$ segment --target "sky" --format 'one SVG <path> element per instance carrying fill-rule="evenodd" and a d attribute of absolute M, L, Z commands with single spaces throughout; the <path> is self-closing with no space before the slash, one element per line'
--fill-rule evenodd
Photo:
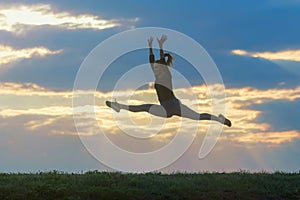
<path fill-rule="evenodd" d="M 300 161 L 300 69 L 300 42 L 299 38 L 300 0 L 270 0 L 236 1 L 230 0 L 192 1 L 135 1 L 131 0 L 93 1 L 45 1 L 25 0 L 21 1 L 2 0 L 0 6 L 0 172 L 31 172 L 56 170 L 68 172 L 79 172 L 93 170 L 114 170 L 100 162 L 89 151 L 82 141 L 83 137 L 93 137 L 103 133 L 94 130 L 101 128 L 110 140 L 127 151 L 140 153 L 157 150 L 170 142 L 176 134 L 180 125 L 184 133 L 189 137 L 194 126 L 198 128 L 194 141 L 181 157 L 169 165 L 159 170 L 165 172 L 237 171 L 241 170 L 258 171 L 283 171 L 290 172 L 299 171 Z M 220 126 L 214 122 L 185 120 L 175 117 L 163 120 L 145 113 L 129 113 L 122 111 L 116 115 L 112 110 L 105 106 L 105 101 L 112 98 L 115 84 L 124 74 L 134 67 L 148 62 L 148 49 L 141 49 L 118 57 L 106 70 L 92 95 L 95 100 L 94 110 L 97 123 L 85 122 L 82 131 L 78 133 L 75 126 L 72 104 L 74 83 L 80 67 L 91 51 L 100 43 L 118 33 L 144 27 L 158 27 L 170 29 L 183 33 L 201 45 L 213 59 L 223 79 L 226 96 L 226 115 L 233 123 L 232 128 L 224 127 L 213 150 L 203 159 L 198 159 L 198 152 L 209 126 Z M 199 112 L 212 112 L 210 95 L 201 74 L 197 74 L 190 63 L 178 55 L 174 55 L 174 73 L 179 72 L 190 84 L 183 87 L 175 74 L 173 78 L 175 94 L 183 103 Z M 152 82 L 136 90 L 130 87 L 117 90 L 118 102 L 131 104 L 158 103 Z M 135 136 L 148 138 L 148 140 L 124 136 L 122 129 Z M 145 71 L 142 77 L 148 80 L 154 78 L 150 71 Z M 165 45 L 178 44 L 170 38 Z M 211 87 L 218 91 L 218 84 Z M 107 52 L 112 52 L 117 49 L 111 48 Z M 106 151 L 106 155 L 115 156 Z M 130 102 L 126 101 L 130 95 Z M 152 135 L 158 130 L 158 134 Z"/>

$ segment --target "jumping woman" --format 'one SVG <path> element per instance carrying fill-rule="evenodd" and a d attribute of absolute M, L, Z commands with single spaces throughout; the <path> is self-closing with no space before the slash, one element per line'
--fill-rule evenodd
<path fill-rule="evenodd" d="M 160 52 L 160 59 L 156 61 L 152 49 L 153 37 L 148 38 L 149 52 L 150 50 L 149 60 L 152 70 L 155 76 L 155 82 L 154 86 L 157 94 L 160 105 L 154 104 L 130 105 L 121 104 L 117 102 L 106 101 L 106 105 L 111 108 L 118 112 L 122 109 L 127 110 L 133 112 L 147 112 L 153 115 L 161 117 L 166 117 L 168 118 L 174 115 L 195 120 L 211 120 L 216 121 L 231 127 L 231 121 L 226 118 L 221 114 L 217 116 L 206 113 L 198 113 L 188 107 L 180 102 L 175 96 L 173 92 L 172 80 L 172 76 L 169 69 L 172 65 L 173 58 L 170 53 L 164 53 L 163 48 L 163 44 L 167 39 L 167 35 L 162 35 L 161 39 L 157 39 L 159 44 Z"/>

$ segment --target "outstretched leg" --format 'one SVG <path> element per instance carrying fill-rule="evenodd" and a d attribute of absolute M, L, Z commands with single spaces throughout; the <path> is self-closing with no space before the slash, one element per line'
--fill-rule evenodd
<path fill-rule="evenodd" d="M 153 115 L 161 117 L 167 117 L 167 115 L 165 110 L 162 105 L 151 104 L 133 105 L 128 105 L 122 104 L 115 102 L 106 101 L 106 105 L 112 108 L 116 111 L 119 112 L 121 108 L 122 109 L 127 110 L 133 112 L 147 112 Z"/>
<path fill-rule="evenodd" d="M 229 120 L 222 115 L 217 116 L 206 113 L 201 113 L 201 114 L 196 112 L 185 105 L 183 104 L 181 104 L 181 114 L 180 112 L 181 117 L 183 117 L 195 120 L 210 120 L 217 121 L 230 127 L 231 125 L 231 124 L 230 120 Z"/>
<path fill-rule="evenodd" d="M 219 118 L 217 116 L 206 113 L 202 113 L 200 114 L 191 109 L 185 105 L 183 104 L 181 104 L 181 116 L 187 118 L 195 120 L 208 120 L 219 121 Z"/>

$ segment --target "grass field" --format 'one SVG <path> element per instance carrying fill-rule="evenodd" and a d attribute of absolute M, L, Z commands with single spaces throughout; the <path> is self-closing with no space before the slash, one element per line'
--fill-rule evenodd
<path fill-rule="evenodd" d="M 127 174 L 111 172 L 89 172 L 82 174 L 69 174 L 52 171 L 54 172 L 31 174 L 0 174 L 0 199 L 300 199 L 300 173 L 249 173 L 245 172 L 227 173 L 204 173 L 190 174 L 186 173 L 164 174 L 157 173 L 137 174 Z"/>

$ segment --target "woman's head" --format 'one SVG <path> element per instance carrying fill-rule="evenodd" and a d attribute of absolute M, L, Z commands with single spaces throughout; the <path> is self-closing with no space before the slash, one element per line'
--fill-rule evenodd
<path fill-rule="evenodd" d="M 172 66 L 173 62 L 173 58 L 171 54 L 169 53 L 165 53 L 164 56 L 165 57 L 159 60 L 157 60 L 154 62 L 162 65 L 166 65 L 170 67 Z M 167 56 L 167 62 L 165 59 Z"/>
<path fill-rule="evenodd" d="M 167 60 L 166 65 L 170 67 L 172 66 L 173 62 L 173 58 L 171 54 L 170 53 L 166 53 L 165 52 L 164 57 L 167 57 Z"/>

